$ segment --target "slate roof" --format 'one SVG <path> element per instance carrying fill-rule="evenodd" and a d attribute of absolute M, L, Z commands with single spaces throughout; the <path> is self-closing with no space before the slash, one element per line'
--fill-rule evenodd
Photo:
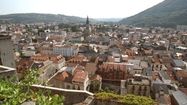
<path fill-rule="evenodd" d="M 178 104 L 179 105 L 187 105 L 187 95 L 182 92 L 182 91 L 179 90 L 177 91 L 172 92 L 173 97 L 174 97 Z"/>
<path fill-rule="evenodd" d="M 185 65 L 182 60 L 173 60 L 174 63 L 176 67 L 178 67 L 185 66 Z"/>
<path fill-rule="evenodd" d="M 162 91 L 166 94 L 169 94 L 169 90 L 168 85 L 163 83 L 157 82 L 153 82 L 153 89 L 154 93 L 160 93 L 158 92 Z"/>

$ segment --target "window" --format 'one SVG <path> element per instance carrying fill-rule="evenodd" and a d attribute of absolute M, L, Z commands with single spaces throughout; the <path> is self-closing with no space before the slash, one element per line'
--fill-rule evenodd
<path fill-rule="evenodd" d="M 0 56 L 0 65 L 2 65 L 2 60 Z"/>
<path fill-rule="evenodd" d="M 70 89 L 70 85 L 67 85 L 67 89 Z"/>
<path fill-rule="evenodd" d="M 76 89 L 74 84 L 73 89 Z"/>
<path fill-rule="evenodd" d="M 11 66 L 14 66 L 14 64 L 15 63 L 11 62 Z"/>

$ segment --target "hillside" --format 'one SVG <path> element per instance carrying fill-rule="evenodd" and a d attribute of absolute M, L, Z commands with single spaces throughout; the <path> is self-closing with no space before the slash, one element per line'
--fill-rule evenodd
<path fill-rule="evenodd" d="M 50 23 L 54 22 L 59 23 L 84 23 L 86 19 L 78 17 L 72 16 L 61 15 L 47 14 L 30 13 L 29 13 L 24 13 L 26 14 L 14 14 L 4 15 L 0 15 L 0 23 L 4 23 L 2 22 L 9 23 L 39 23 L 37 22 L 41 23 L 39 22 Z"/>
<path fill-rule="evenodd" d="M 156 26 L 171 27 L 175 27 L 177 25 L 187 25 L 187 0 L 166 0 L 140 13 L 135 15 L 121 20 L 119 23 L 132 25 L 141 26 Z"/>

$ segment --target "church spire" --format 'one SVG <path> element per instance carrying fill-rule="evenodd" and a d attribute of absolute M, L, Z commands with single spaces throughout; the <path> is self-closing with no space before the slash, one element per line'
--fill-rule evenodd
<path fill-rule="evenodd" d="M 86 25 L 89 25 L 89 17 L 87 15 Z"/>
<path fill-rule="evenodd" d="M 86 29 L 84 31 L 84 35 L 83 33 L 84 39 L 87 39 L 85 38 L 91 34 L 91 29 L 89 21 L 89 17 L 87 15 L 86 24 L 85 25 Z"/>

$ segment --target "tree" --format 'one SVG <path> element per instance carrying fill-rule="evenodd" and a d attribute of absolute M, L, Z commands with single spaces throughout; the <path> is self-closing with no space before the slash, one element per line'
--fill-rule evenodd
<path fill-rule="evenodd" d="M 32 101 L 36 103 L 36 105 L 59 105 L 63 104 L 64 97 L 56 94 L 57 95 L 52 95 L 50 91 L 32 91 L 34 90 L 30 89 L 31 85 L 37 82 L 37 74 L 38 76 L 37 70 L 29 70 L 24 78 L 24 79 L 17 83 L 14 83 L 10 81 L 6 81 L 2 79 L 0 79 L 0 99 L 3 103 L 1 104 L 6 105 L 19 105 L 27 101 Z"/>
<path fill-rule="evenodd" d="M 71 29 L 72 32 L 78 32 L 79 31 L 79 27 L 77 26 L 72 26 Z"/>

